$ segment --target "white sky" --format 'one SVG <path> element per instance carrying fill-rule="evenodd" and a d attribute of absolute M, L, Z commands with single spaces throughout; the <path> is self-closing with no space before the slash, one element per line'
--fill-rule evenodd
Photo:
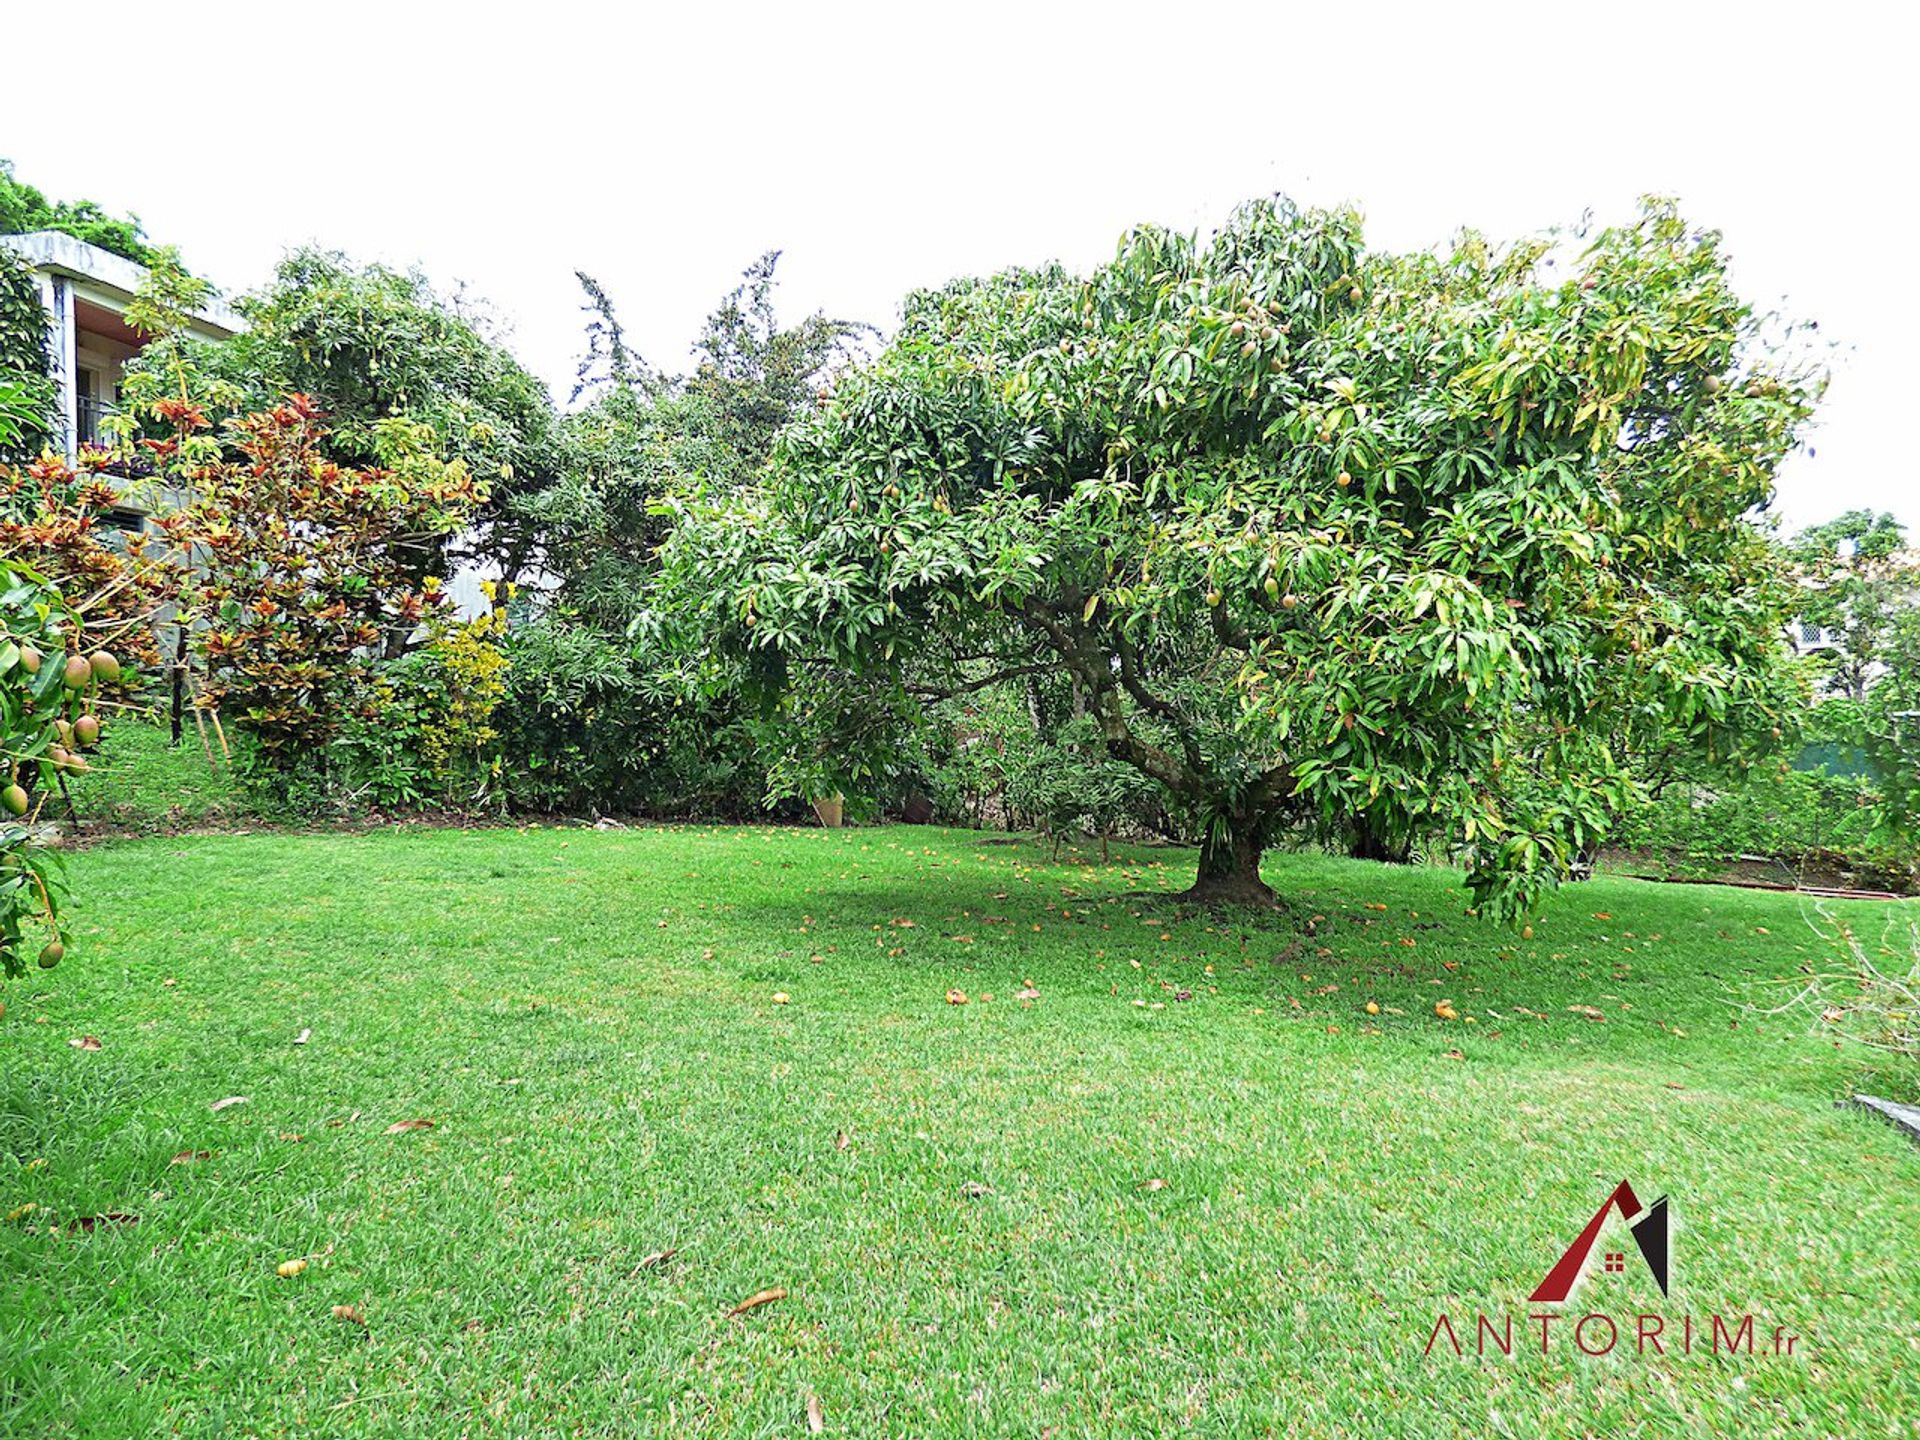
<path fill-rule="evenodd" d="M 565 398 L 581 343 L 576 266 L 603 280 L 649 361 L 681 370 L 703 315 L 762 249 L 783 248 L 781 307 L 889 324 L 906 289 L 1018 262 L 1098 263 L 1132 221 L 1206 228 L 1240 199 L 1278 189 L 1310 203 L 1356 200 L 1376 246 L 1430 246 L 1469 223 L 1503 238 L 1595 213 L 1623 218 L 1643 191 L 1679 194 L 1691 218 L 1723 229 L 1748 297 L 1814 320 L 1843 350 L 1818 433 L 1784 478 L 1780 510 L 1795 525 L 1859 505 L 1891 509 L 1920 530 L 1920 471 L 1910 439 L 1920 287 L 1903 257 L 1915 234 L 1913 34 L 1891 3 L 1749 4 L 1251 4 L 648 5 L 331 3 L 316 6 L 93 0 L 71 14 L 44 4 L 5 19 L 9 79 L 0 93 L 0 153 L 47 193 L 133 211 L 231 295 L 262 282 L 283 248 L 308 240 L 470 284 L 510 326 L 513 348 Z"/>

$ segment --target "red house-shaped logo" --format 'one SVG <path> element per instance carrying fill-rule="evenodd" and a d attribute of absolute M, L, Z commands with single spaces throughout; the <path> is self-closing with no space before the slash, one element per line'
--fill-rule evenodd
<path fill-rule="evenodd" d="M 1668 1198 L 1662 1195 L 1651 1207 L 1642 1207 L 1629 1182 L 1623 1179 L 1531 1295 L 1530 1303 L 1556 1303 L 1566 1300 L 1584 1269 L 1610 1210 L 1617 1208 L 1628 1223 L 1639 1250 L 1664 1295 L 1669 1293 L 1668 1262 Z M 1624 1269 L 1624 1255 L 1607 1255 L 1606 1271 L 1613 1274 Z"/>

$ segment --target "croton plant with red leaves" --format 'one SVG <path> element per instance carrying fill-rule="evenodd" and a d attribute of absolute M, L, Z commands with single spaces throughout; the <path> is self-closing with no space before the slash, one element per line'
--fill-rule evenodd
<path fill-rule="evenodd" d="M 109 639 L 122 658 L 149 672 L 160 663 L 154 622 L 178 594 L 180 573 L 162 536 L 120 528 L 109 516 L 127 501 L 123 489 L 85 463 L 77 469 L 50 453 L 38 461 L 17 467 L 0 466 L 0 553 L 31 568 L 67 597 L 87 597 L 89 627 Z"/>
<path fill-rule="evenodd" d="M 200 704 L 215 707 L 253 733 L 265 763 L 284 773 L 319 752 L 336 733 L 355 679 L 386 646 L 413 633 L 443 597 L 435 579 L 422 573 L 433 539 L 459 530 L 485 496 L 461 463 L 438 460 L 400 425 L 392 433 L 383 468 L 349 470 L 326 457 L 324 418 L 312 398 L 295 394 L 274 409 L 240 418 L 229 428 L 225 458 L 192 469 L 186 506 L 162 522 L 168 537 L 192 560 L 183 599 L 195 622 L 194 647 L 205 665 Z M 185 431 L 206 424 L 199 415 L 168 416 Z"/>

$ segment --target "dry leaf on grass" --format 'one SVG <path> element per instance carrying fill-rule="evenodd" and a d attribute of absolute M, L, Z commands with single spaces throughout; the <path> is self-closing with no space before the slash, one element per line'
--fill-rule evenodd
<path fill-rule="evenodd" d="M 231 1107 L 250 1103 L 249 1097 L 235 1095 L 223 1098 L 210 1104 L 210 1110 L 217 1113 Z"/>
<path fill-rule="evenodd" d="M 1017 992 L 1016 998 L 1024 1002 L 1034 1001 L 1040 998 L 1040 992 L 1029 985 Z"/>
<path fill-rule="evenodd" d="M 735 1316 L 787 1297 L 789 1291 L 784 1287 L 777 1286 L 762 1290 L 740 1302 L 728 1311 L 728 1318 Z"/>
<path fill-rule="evenodd" d="M 950 989 L 946 994 L 946 1002 L 950 1005 L 967 1005 L 968 997 L 964 991 L 957 989 Z"/>
<path fill-rule="evenodd" d="M 332 1314 L 335 1318 L 349 1322 L 363 1329 L 368 1328 L 368 1323 L 362 1312 L 355 1306 L 348 1304 L 339 1304 L 332 1307 Z"/>
<path fill-rule="evenodd" d="M 1586 1005 L 1575 1005 L 1567 1007 L 1568 1013 L 1576 1014 L 1595 1021 L 1604 1022 L 1607 1018 L 1602 1011 L 1592 1006 Z"/>
<path fill-rule="evenodd" d="M 1167 1188 L 1169 1183 L 1165 1179 L 1155 1177 L 1141 1182 L 1138 1188 L 1145 1191 L 1156 1192 Z"/>
<path fill-rule="evenodd" d="M 296 1045 L 304 1045 L 308 1043 L 312 1033 L 310 1028 L 305 1028 L 295 1037 L 292 1043 Z"/>
<path fill-rule="evenodd" d="M 632 1273 L 636 1275 L 645 1270 L 657 1267 L 676 1256 L 679 1252 L 679 1247 L 671 1247 L 648 1254 L 637 1263 Z"/>
<path fill-rule="evenodd" d="M 993 1187 L 985 1182 L 975 1181 L 967 1181 L 961 1187 L 962 1194 L 969 1198 L 980 1198 L 994 1193 Z"/>
<path fill-rule="evenodd" d="M 308 1260 L 297 1258 L 281 1262 L 276 1268 L 276 1274 L 281 1278 L 294 1278 L 301 1274 L 308 1266 Z"/>
<path fill-rule="evenodd" d="M 776 1005 L 786 1005 L 790 1003 L 790 995 L 786 992 L 775 992 L 772 996 L 772 1002 Z"/>
<path fill-rule="evenodd" d="M 384 1133 L 389 1135 L 434 1128 L 437 1122 L 431 1119 L 423 1118 L 416 1118 L 396 1122 L 388 1127 Z"/>
<path fill-rule="evenodd" d="M 209 1150 L 193 1150 L 189 1149 L 177 1153 L 170 1158 L 169 1165 L 182 1165 L 212 1158 L 213 1153 Z"/>
<path fill-rule="evenodd" d="M 822 1403 L 817 1395 L 811 1394 L 807 1397 L 806 1408 L 807 1425 L 810 1433 L 817 1434 L 824 1433 L 826 1427 Z"/>
<path fill-rule="evenodd" d="M 102 1226 L 134 1225 L 139 1223 L 139 1216 L 122 1212 L 108 1212 L 103 1214 L 78 1218 L 72 1222 L 73 1227 L 90 1234 L 95 1228 Z"/>
<path fill-rule="evenodd" d="M 72 1047 L 85 1051 L 99 1051 L 102 1047 L 102 1043 L 97 1037 L 90 1035 L 80 1037 L 71 1038 L 68 1043 Z"/>
<path fill-rule="evenodd" d="M 834 1143 L 836 1150 L 843 1151 L 847 1150 L 851 1144 L 850 1136 L 843 1130 L 839 1130 L 836 1134 Z"/>

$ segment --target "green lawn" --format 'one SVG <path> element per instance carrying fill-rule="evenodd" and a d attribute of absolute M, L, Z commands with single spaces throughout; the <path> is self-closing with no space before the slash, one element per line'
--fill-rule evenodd
<path fill-rule="evenodd" d="M 160 831 L 235 820 L 247 814 L 247 797 L 211 731 L 205 742 L 189 717 L 182 745 L 170 745 L 168 730 L 157 715 L 152 719 L 129 718 L 116 721 L 103 748 L 93 754 L 89 771 L 67 782 L 75 813 L 84 824 L 140 832 Z M 247 737 L 228 734 L 228 748 L 244 747 Z M 56 801 L 50 812 L 65 819 L 67 806 Z"/>
<path fill-rule="evenodd" d="M 1793 897 L 1604 879 L 1566 891 L 1527 942 L 1463 917 L 1456 876 L 1282 855 L 1266 877 L 1319 923 L 1299 937 L 1281 920 L 1185 918 L 1133 892 L 1186 883 L 1189 857 L 1118 851 L 1109 867 L 947 830 L 680 829 L 168 838 L 107 845 L 76 857 L 75 947 L 61 971 L 8 986 L 0 1034 L 0 1212 L 39 1207 L 0 1226 L 0 1435 L 759 1436 L 806 1434 L 808 1397 L 843 1436 L 1668 1435 L 1912 1436 L 1920 1408 L 1920 1151 L 1883 1122 L 1837 1107 L 1859 1060 L 1739 1005 L 1822 952 Z M 1437 1312 L 1513 1311 L 1620 1178 L 1674 1204 L 1674 1296 L 1663 1304 L 1642 1267 L 1587 1277 L 1573 1311 L 1754 1314 L 1802 1336 L 1793 1358 L 1548 1354 L 1421 1356 Z M 787 1297 L 731 1318 L 728 1309 L 769 1286 Z M 75 1227 L 110 1211 L 139 1223 Z"/>

